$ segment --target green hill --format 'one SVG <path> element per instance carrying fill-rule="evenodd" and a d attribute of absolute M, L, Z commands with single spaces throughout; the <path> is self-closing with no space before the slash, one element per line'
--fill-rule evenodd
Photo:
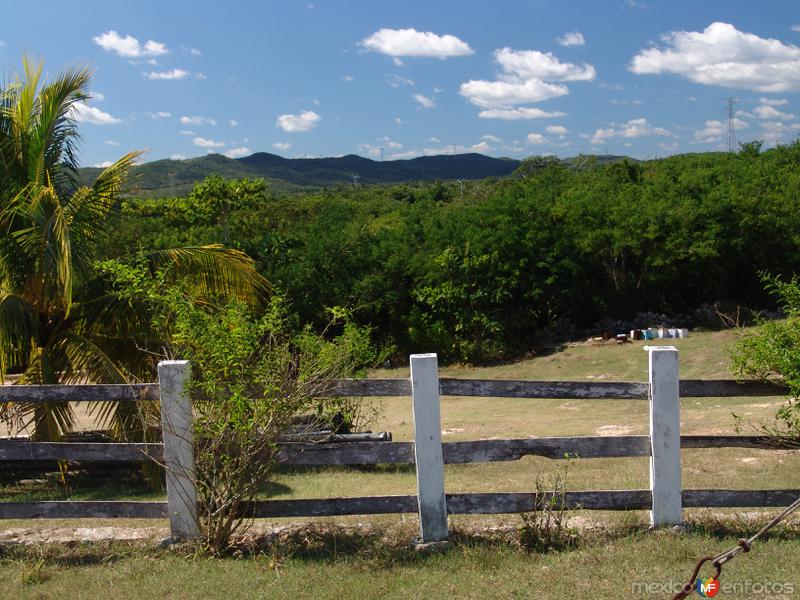
<path fill-rule="evenodd" d="M 256 153 L 247 157 L 232 159 L 216 154 L 185 160 L 161 160 L 145 163 L 134 168 L 127 186 L 127 195 L 142 197 L 186 196 L 194 184 L 212 174 L 218 174 L 226 178 L 261 177 L 271 180 L 274 186 L 283 189 L 316 188 L 351 183 L 355 180 L 362 185 L 428 180 L 479 179 L 494 176 L 508 176 L 519 166 L 520 161 L 506 158 L 494 158 L 474 153 L 420 157 L 408 160 L 376 161 L 353 155 L 329 158 L 288 159 L 270 153 Z M 80 170 L 82 179 L 87 183 L 93 181 L 100 172 L 100 168 L 85 168 Z"/>

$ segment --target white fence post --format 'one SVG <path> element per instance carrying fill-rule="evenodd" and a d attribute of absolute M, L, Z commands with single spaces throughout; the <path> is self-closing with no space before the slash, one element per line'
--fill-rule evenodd
<path fill-rule="evenodd" d="M 653 346 L 645 348 L 649 354 L 650 412 L 650 439 L 651 443 L 650 482 L 652 497 L 651 524 L 656 526 L 681 524 L 682 520 L 680 437 L 680 411 L 678 350 L 673 346 Z"/>
<path fill-rule="evenodd" d="M 444 471 L 441 438 L 440 402 L 439 389 L 438 363 L 436 354 L 417 354 L 410 356 L 410 363 L 415 441 L 415 452 L 420 528 L 420 541 L 424 543 L 448 540 L 448 529 L 444 483 Z"/>
<path fill-rule="evenodd" d="M 192 405 L 186 385 L 190 375 L 190 366 L 189 361 L 159 361 L 158 372 L 161 406 L 161 416 L 169 516 L 171 535 L 174 540 L 189 540 L 197 538 L 199 534 L 197 519 L 197 494 L 195 484 Z"/>

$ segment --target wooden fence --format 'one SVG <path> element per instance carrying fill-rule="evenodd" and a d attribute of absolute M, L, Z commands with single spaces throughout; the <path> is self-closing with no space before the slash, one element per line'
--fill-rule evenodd
<path fill-rule="evenodd" d="M 257 517 L 285 517 L 420 513 L 420 540 L 433 541 L 447 539 L 447 514 L 485 514 L 516 513 L 535 509 L 534 493 L 445 493 L 443 465 L 517 460 L 529 454 L 551 458 L 650 457 L 650 489 L 570 491 L 562 498 L 568 507 L 595 510 L 649 509 L 654 526 L 680 523 L 683 507 L 777 507 L 789 505 L 800 493 L 794 489 L 750 490 L 726 489 L 681 489 L 680 448 L 774 448 L 769 438 L 758 436 L 680 436 L 680 397 L 773 396 L 786 395 L 785 387 L 758 382 L 678 380 L 678 350 L 669 346 L 646 347 L 650 354 L 647 383 L 510 381 L 438 378 L 437 355 L 411 355 L 411 379 L 340 380 L 332 383 L 330 396 L 411 396 L 415 431 L 415 442 L 281 443 L 278 460 L 291 465 L 416 464 L 418 494 L 404 495 L 259 501 L 246 509 Z M 160 401 L 164 443 L 57 443 L 18 441 L 0 441 L 0 460 L 126 461 L 152 459 L 167 465 L 167 502 L 115 501 L 0 502 L 0 518 L 169 518 L 173 538 L 191 539 L 197 535 L 197 499 L 192 477 L 193 461 L 191 406 L 184 384 L 190 370 L 186 361 L 169 361 L 159 364 L 159 384 L 46 386 L 0 386 L 0 402 L 105 401 Z M 650 401 L 650 435 L 558 437 L 441 442 L 440 396 L 506 397 L 587 400 L 621 399 Z"/>

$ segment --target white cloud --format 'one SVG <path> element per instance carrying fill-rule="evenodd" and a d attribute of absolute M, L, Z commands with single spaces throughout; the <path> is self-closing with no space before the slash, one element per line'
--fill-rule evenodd
<path fill-rule="evenodd" d="M 387 76 L 385 80 L 387 84 L 394 88 L 398 88 L 401 86 L 414 86 L 414 82 L 409 79 L 397 74 L 393 74 L 388 76 Z"/>
<path fill-rule="evenodd" d="M 784 106 L 788 104 L 788 99 L 774 99 L 763 97 L 759 98 L 759 103 L 763 105 L 770 106 Z"/>
<path fill-rule="evenodd" d="M 170 160 L 180 161 L 181 160 L 186 160 L 187 157 L 185 155 L 178 153 L 179 154 L 174 154 L 170 156 Z"/>
<path fill-rule="evenodd" d="M 239 125 L 239 122 L 235 119 L 231 119 L 229 120 L 229 124 L 231 127 L 235 127 Z"/>
<path fill-rule="evenodd" d="M 593 66 L 587 63 L 580 65 L 572 63 L 563 63 L 551 53 L 543 53 L 535 50 L 519 51 L 506 47 L 494 51 L 495 59 L 503 71 L 501 79 L 511 80 L 524 79 L 522 80 L 536 79 L 552 81 L 590 81 L 596 78 L 596 72 Z"/>
<path fill-rule="evenodd" d="M 199 72 L 195 74 L 195 78 L 199 80 L 207 80 L 208 78 L 204 73 L 200 72 Z"/>
<path fill-rule="evenodd" d="M 568 131 L 565 127 L 558 125 L 550 125 L 545 128 L 545 131 L 553 135 L 557 135 L 562 136 L 567 135 Z"/>
<path fill-rule="evenodd" d="M 662 149 L 669 152 L 673 152 L 677 150 L 679 146 L 678 141 L 674 141 L 670 143 L 662 142 L 661 142 L 657 145 Z"/>
<path fill-rule="evenodd" d="M 5 41 L 1 40 L 0 41 L 0 47 L 4 47 L 8 45 L 7 44 Z"/>
<path fill-rule="evenodd" d="M 149 118 L 154 119 L 168 118 L 171 117 L 171 113 L 166 111 L 158 111 L 156 112 L 150 112 L 146 113 Z"/>
<path fill-rule="evenodd" d="M 239 158 L 253 154 L 249 148 L 243 146 L 243 147 L 234 148 L 229 150 L 224 153 L 225 156 L 232 159 Z"/>
<path fill-rule="evenodd" d="M 403 147 L 403 144 L 395 141 L 388 137 L 389 136 L 385 136 L 376 140 L 383 143 L 381 145 L 392 149 L 398 149 Z"/>
<path fill-rule="evenodd" d="M 481 139 L 484 140 L 488 142 L 501 143 L 502 139 L 496 136 L 489 134 L 481 136 Z"/>
<path fill-rule="evenodd" d="M 194 145 L 204 148 L 216 148 L 225 146 L 225 143 L 221 141 L 216 141 L 208 139 L 201 137 L 195 137 L 193 141 Z"/>
<path fill-rule="evenodd" d="M 276 126 L 287 132 L 304 132 L 316 127 L 321 119 L 321 116 L 312 111 L 304 111 L 299 114 L 283 114 L 278 116 L 276 122 Z"/>
<path fill-rule="evenodd" d="M 419 104 L 421 108 L 425 109 L 429 109 L 436 106 L 436 101 L 433 99 L 422 94 L 417 93 L 413 95 L 414 100 Z"/>
<path fill-rule="evenodd" d="M 182 116 L 180 119 L 180 123 L 186 125 L 210 125 L 214 126 L 218 124 L 215 119 L 207 117 L 197 116 Z"/>
<path fill-rule="evenodd" d="M 146 79 L 151 80 L 180 80 L 185 78 L 190 74 L 188 71 L 178 68 L 160 72 L 152 71 L 143 73 Z"/>
<path fill-rule="evenodd" d="M 470 146 L 456 145 L 452 145 L 426 148 L 422 150 L 412 149 L 404 152 L 391 154 L 387 158 L 390 160 L 395 160 L 408 159 L 420 156 L 451 155 L 455 153 L 461 154 L 466 153 L 486 153 L 492 151 L 492 148 L 485 140 Z M 431 138 L 431 143 L 441 143 L 437 138 Z"/>
<path fill-rule="evenodd" d="M 703 129 L 694 132 L 694 143 L 708 143 L 722 141 L 723 136 L 727 134 L 727 128 L 720 120 L 707 120 Z"/>
<path fill-rule="evenodd" d="M 796 32 L 800 32 L 800 24 L 795 24 L 790 27 L 791 31 Z"/>
<path fill-rule="evenodd" d="M 753 34 L 739 31 L 730 23 L 714 22 L 701 32 L 676 31 L 661 36 L 666 48 L 653 47 L 641 51 L 634 57 L 629 67 L 632 72 L 639 74 L 653 74 L 670 73 L 680 75 L 696 83 L 746 89 L 763 92 L 800 91 L 800 47 L 769 38 L 762 38 Z"/>
<path fill-rule="evenodd" d="M 407 123 L 403 119 L 399 117 L 395 117 L 394 120 L 395 123 L 399 125 L 401 125 Z"/>
<path fill-rule="evenodd" d="M 161 55 L 166 54 L 168 50 L 165 44 L 149 40 L 142 45 L 137 39 L 129 35 L 122 37 L 114 30 L 110 30 L 100 35 L 92 38 L 95 43 L 106 51 L 113 52 L 120 56 L 127 58 L 135 58 Z"/>
<path fill-rule="evenodd" d="M 581 46 L 585 45 L 585 39 L 582 33 L 576 31 L 566 33 L 563 37 L 556 38 L 557 43 L 562 46 L 568 47 L 571 46 Z"/>
<path fill-rule="evenodd" d="M 339 78 L 344 81 L 349 82 L 355 81 L 355 78 L 352 76 L 348 74 L 344 75 Z"/>
<path fill-rule="evenodd" d="M 438 35 L 431 32 L 421 32 L 411 28 L 407 29 L 393 29 L 383 28 L 362 40 L 359 44 L 364 50 L 382 53 L 397 59 L 401 57 L 433 57 L 443 59 L 449 57 L 472 55 L 474 51 L 466 43 L 452 35 Z"/>
<path fill-rule="evenodd" d="M 113 161 L 108 160 L 94 165 L 97 168 L 105 168 L 109 167 L 113 165 Z"/>
<path fill-rule="evenodd" d="M 533 107 L 518 107 L 511 109 L 496 109 L 486 110 L 479 112 L 479 117 L 484 118 L 493 118 L 507 120 L 535 119 L 542 118 L 554 118 L 564 116 L 567 114 L 559 111 L 545 111 L 541 109 Z"/>
<path fill-rule="evenodd" d="M 279 150 L 285 151 L 291 148 L 291 143 L 283 142 L 277 142 L 271 145 L 273 146 L 273 147 Z"/>
<path fill-rule="evenodd" d="M 672 136 L 670 132 L 660 127 L 655 127 L 649 124 L 646 118 L 636 118 L 629 121 L 623 124 L 614 124 L 608 128 L 600 128 L 596 130 L 591 139 L 590 142 L 595 145 L 604 143 L 607 139 L 620 137 L 621 138 L 637 138 L 655 135 L 664 136 Z"/>
<path fill-rule="evenodd" d="M 200 49 L 194 48 L 189 48 L 190 55 L 191 54 L 195 56 L 199 56 L 202 55 L 202 51 Z"/>
<path fill-rule="evenodd" d="M 477 106 L 488 110 L 507 109 L 519 104 L 525 104 L 537 102 L 569 94 L 568 88 L 561 84 L 552 84 L 536 79 L 521 82 L 471 80 L 460 85 L 460 94 Z M 481 115 L 485 118 L 492 118 L 487 115 Z"/>
<path fill-rule="evenodd" d="M 194 131 L 190 130 L 181 130 L 177 133 L 179 133 L 179 135 L 190 136 L 195 136 L 196 134 Z"/>
<path fill-rule="evenodd" d="M 105 100 L 105 95 L 99 92 L 93 91 L 89 94 L 92 100 L 101 101 Z"/>
<path fill-rule="evenodd" d="M 81 123 L 89 123 L 99 125 L 111 125 L 121 123 L 122 119 L 117 118 L 108 113 L 101 110 L 95 107 L 90 106 L 82 102 L 73 105 L 68 114 L 69 118 Z"/>
<path fill-rule="evenodd" d="M 533 145 L 540 145 L 548 143 L 548 140 L 542 135 L 538 133 L 530 133 L 526 138 L 528 142 Z"/>
<path fill-rule="evenodd" d="M 774 106 L 766 105 L 759 105 L 752 112 L 754 117 L 761 119 L 791 120 L 796 118 L 794 114 L 787 113 L 777 110 Z"/>
<path fill-rule="evenodd" d="M 581 65 L 570 63 L 563 63 L 551 53 L 544 53 L 533 50 L 520 52 L 507 47 L 495 50 L 494 57 L 501 70 L 496 81 L 472 80 L 461 84 L 459 92 L 473 104 L 485 110 L 478 115 L 483 118 L 519 119 L 538 118 L 547 118 L 548 114 L 535 108 L 515 109 L 517 105 L 534 103 L 569 94 L 569 89 L 561 81 L 591 81 L 597 76 L 593 66 L 587 63 Z M 562 112 L 552 116 L 563 116 Z"/>
<path fill-rule="evenodd" d="M 434 137 L 430 137 L 429 140 L 432 143 L 440 143 L 440 141 L 438 138 Z"/>
<path fill-rule="evenodd" d="M 105 140 L 104 143 L 105 145 L 112 146 L 119 146 L 120 144 L 119 142 L 112 140 Z"/>

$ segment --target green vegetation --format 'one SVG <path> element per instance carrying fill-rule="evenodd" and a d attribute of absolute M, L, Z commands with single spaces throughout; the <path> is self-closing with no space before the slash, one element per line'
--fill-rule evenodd
<path fill-rule="evenodd" d="M 129 247 L 158 248 L 229 241 L 254 259 L 261 274 L 286 294 L 299 323 L 312 323 L 320 332 L 327 322 L 326 306 L 349 307 L 357 324 L 373 326 L 376 342 L 389 348 L 399 360 L 413 351 L 435 351 L 449 361 L 488 362 L 513 358 L 566 339 L 602 321 L 635 319 L 641 313 L 667 314 L 667 319 L 702 327 L 719 324 L 714 307 L 772 308 L 775 304 L 761 286 L 761 272 L 790 276 L 800 270 L 800 142 L 763 152 L 751 144 L 738 154 L 716 153 L 677 156 L 645 162 L 621 161 L 604 164 L 588 159 L 567 165 L 557 160 L 526 160 L 513 178 L 338 189 L 287 196 L 249 181 L 238 183 L 249 190 L 222 213 L 198 216 L 206 205 L 196 191 L 184 198 L 125 200 L 112 239 L 104 250 L 109 257 Z M 641 325 L 654 325 L 659 316 L 650 316 Z"/>
<path fill-rule="evenodd" d="M 139 153 L 129 153 L 101 173 L 90 187 L 78 185 L 77 158 L 78 131 L 71 116 L 77 104 L 87 99 L 91 72 L 85 68 L 71 68 L 48 83 L 41 81 L 42 64 L 34 65 L 24 58 L 24 74 L 0 89 L 0 318 L 0 376 L 11 370 L 20 373 L 20 384 L 75 383 L 81 381 L 121 383 L 143 376 L 152 377 L 152 363 L 146 349 L 159 346 L 142 305 L 116 294 L 108 272 L 98 267 L 100 241 L 109 231 L 109 216 L 121 187 Z M 266 281 L 256 272 L 252 261 L 241 252 L 214 244 L 195 247 L 163 247 L 124 259 L 134 261 L 145 271 L 165 277 L 189 278 L 198 298 L 236 297 L 256 302 L 267 290 Z M 75 416 L 71 405 L 63 402 L 0 404 L 0 418 L 19 430 L 29 428 L 38 439 L 56 439 L 73 427 Z M 119 432 L 130 431 L 138 416 L 129 407 L 113 406 L 99 415 Z"/>

